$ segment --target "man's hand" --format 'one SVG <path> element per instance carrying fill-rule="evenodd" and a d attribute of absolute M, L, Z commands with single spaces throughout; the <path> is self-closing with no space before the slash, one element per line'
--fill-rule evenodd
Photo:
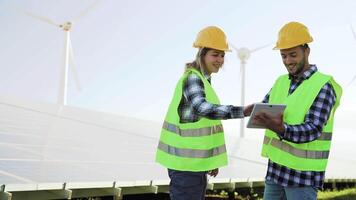
<path fill-rule="evenodd" d="M 251 105 L 244 106 L 244 111 L 243 109 L 244 116 L 250 116 L 254 106 L 254 104 L 249 104 Z"/>
<path fill-rule="evenodd" d="M 208 176 L 209 175 L 213 177 L 216 177 L 218 175 L 219 171 L 219 169 L 217 168 L 215 169 L 214 169 L 208 172 Z"/>
<path fill-rule="evenodd" d="M 283 113 L 281 113 L 275 116 L 267 114 L 268 113 L 262 112 L 258 112 L 253 119 L 253 123 L 254 122 L 267 128 L 275 132 L 280 135 L 284 133 L 285 131 L 283 120 Z"/>

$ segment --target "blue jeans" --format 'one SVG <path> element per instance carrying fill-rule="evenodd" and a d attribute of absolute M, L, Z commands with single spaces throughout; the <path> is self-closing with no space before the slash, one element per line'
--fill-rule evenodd
<path fill-rule="evenodd" d="M 284 187 L 277 184 L 272 180 L 265 180 L 265 186 L 263 200 L 316 200 L 317 198 L 317 188 L 312 186 L 298 187 Z"/>
<path fill-rule="evenodd" d="M 173 200 L 204 200 L 205 198 L 205 194 L 207 182 L 207 172 L 198 172 L 180 171 L 169 169 L 168 170 L 168 174 L 171 180 L 170 183 L 170 199 Z"/>

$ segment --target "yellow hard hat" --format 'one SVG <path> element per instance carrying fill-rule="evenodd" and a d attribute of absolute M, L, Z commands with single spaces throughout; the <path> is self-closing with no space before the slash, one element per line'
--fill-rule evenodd
<path fill-rule="evenodd" d="M 219 28 L 215 26 L 208 26 L 200 31 L 197 36 L 195 42 L 193 43 L 193 47 L 199 48 L 203 48 L 203 47 L 215 49 L 223 51 L 231 51 L 228 46 L 227 40 L 224 32 Z"/>
<path fill-rule="evenodd" d="M 290 22 L 283 26 L 279 32 L 278 39 L 277 43 L 276 41 L 276 46 L 272 49 L 277 50 L 286 49 L 290 48 L 309 43 L 313 41 L 313 39 L 309 32 L 308 28 L 304 25 L 298 22 Z"/>

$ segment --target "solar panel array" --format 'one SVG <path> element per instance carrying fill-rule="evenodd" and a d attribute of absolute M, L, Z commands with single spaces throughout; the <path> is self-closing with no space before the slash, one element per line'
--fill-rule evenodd
<path fill-rule="evenodd" d="M 165 168 L 154 162 L 155 153 L 161 127 L 160 123 L 136 119 L 72 107 L 60 107 L 54 104 L 34 103 L 15 101 L 0 99 L 0 184 L 11 184 L 61 182 L 126 181 L 155 180 L 167 180 L 168 176 Z M 260 157 L 261 139 L 240 139 L 236 149 L 236 142 L 227 138 L 230 165 L 221 169 L 218 178 L 263 178 L 266 170 L 266 160 Z M 356 177 L 356 159 L 352 156 L 356 151 L 351 145 L 339 144 L 332 144 L 338 146 L 331 155 L 332 159 L 329 166 L 327 175 L 334 178 L 351 178 Z"/>

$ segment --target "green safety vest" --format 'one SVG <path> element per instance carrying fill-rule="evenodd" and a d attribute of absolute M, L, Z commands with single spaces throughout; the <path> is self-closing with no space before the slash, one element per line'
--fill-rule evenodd
<path fill-rule="evenodd" d="M 331 142 L 334 118 L 334 114 L 339 104 L 342 93 L 342 89 L 339 84 L 335 82 L 331 76 L 323 74 L 319 72 L 315 72 L 309 79 L 303 81 L 292 94 L 288 95 L 289 88 L 291 83 L 287 75 L 280 76 L 275 83 L 270 93 L 269 103 L 278 104 L 286 104 L 287 106 L 283 115 L 283 121 L 290 125 L 295 125 L 302 124 L 306 115 L 322 87 L 328 82 L 332 85 L 336 96 L 336 102 L 331 111 L 328 121 L 323 127 L 321 136 L 316 140 L 309 142 L 299 144 L 290 142 L 284 140 L 280 140 L 276 133 L 267 129 L 265 134 L 262 151 L 262 156 L 267 157 L 274 162 L 292 169 L 304 171 L 325 171 L 329 155 Z"/>
<path fill-rule="evenodd" d="M 221 104 L 215 92 L 208 81 L 206 79 L 200 72 L 194 69 L 189 69 L 182 77 L 177 84 L 174 94 L 164 121 L 156 155 L 156 162 L 157 162 L 168 168 L 183 171 L 207 171 L 227 165 L 227 156 L 223 128 L 222 124 L 220 120 L 213 120 L 202 117 L 199 121 L 190 123 L 180 123 L 180 118 L 178 112 L 178 107 L 181 101 L 183 94 L 183 85 L 189 74 L 192 73 L 198 75 L 203 82 L 207 101 L 214 104 Z"/>

